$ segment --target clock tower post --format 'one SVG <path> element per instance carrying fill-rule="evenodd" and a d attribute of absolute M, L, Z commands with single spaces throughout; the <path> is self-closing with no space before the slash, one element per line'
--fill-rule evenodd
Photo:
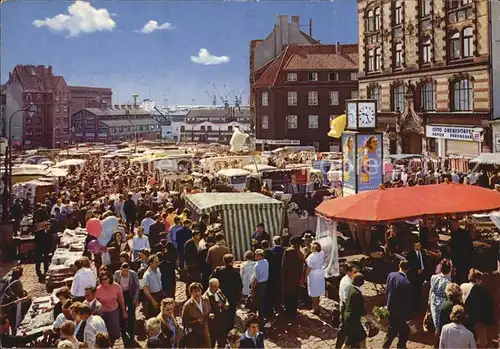
<path fill-rule="evenodd" d="M 347 124 L 346 129 L 341 138 L 342 158 L 343 192 L 343 196 L 352 195 L 362 191 L 378 189 L 379 185 L 383 183 L 384 170 L 383 159 L 383 137 L 382 133 L 376 131 L 377 123 L 377 101 L 365 99 L 363 100 L 354 99 L 346 101 Z"/>

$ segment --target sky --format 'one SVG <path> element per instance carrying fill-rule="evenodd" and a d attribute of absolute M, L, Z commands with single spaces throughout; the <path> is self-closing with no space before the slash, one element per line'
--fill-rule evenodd
<path fill-rule="evenodd" d="M 357 0 L 316 1 L 208 1 L 157 1 L 137 0 L 101 1 L 89 2 L 17 0 L 9 0 L 1 5 L 2 32 L 1 43 L 1 82 L 5 83 L 16 64 L 52 65 L 54 74 L 64 76 L 68 84 L 113 88 L 114 103 L 124 104 L 132 100 L 132 94 L 137 93 L 140 99 L 152 98 L 161 106 L 166 99 L 168 104 L 199 104 L 210 104 L 213 93 L 230 97 L 243 93 L 243 102 L 248 104 L 249 78 L 249 41 L 256 39 L 263 39 L 272 31 L 278 14 L 298 15 L 304 32 L 308 32 L 308 20 L 313 19 L 313 37 L 324 43 L 357 43 Z"/>

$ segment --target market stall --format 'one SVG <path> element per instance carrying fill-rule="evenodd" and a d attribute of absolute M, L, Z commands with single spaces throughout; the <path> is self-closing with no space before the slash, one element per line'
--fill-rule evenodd
<path fill-rule="evenodd" d="M 237 259 L 243 260 L 245 251 L 251 247 L 251 236 L 259 223 L 264 223 L 265 227 L 271 238 L 276 235 L 280 235 L 283 227 L 284 217 L 284 203 L 278 200 L 256 193 L 199 193 L 185 196 L 186 205 L 190 207 L 199 215 L 206 213 L 209 214 L 216 212 L 221 216 L 223 227 L 229 246 Z"/>

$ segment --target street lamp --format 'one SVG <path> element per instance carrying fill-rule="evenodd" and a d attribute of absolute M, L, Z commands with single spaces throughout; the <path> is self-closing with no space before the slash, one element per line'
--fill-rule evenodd
<path fill-rule="evenodd" d="M 12 113 L 9 119 L 9 127 L 8 144 L 5 155 L 4 164 L 4 173 L 3 178 L 4 184 L 3 199 L 2 204 L 3 209 L 2 216 L 4 221 L 10 218 L 10 213 L 12 205 L 12 169 L 13 165 L 12 160 L 12 122 L 13 118 L 17 113 L 25 111 L 28 112 L 29 117 L 32 117 L 37 110 L 36 105 L 31 101 L 28 106 L 20 109 Z"/>

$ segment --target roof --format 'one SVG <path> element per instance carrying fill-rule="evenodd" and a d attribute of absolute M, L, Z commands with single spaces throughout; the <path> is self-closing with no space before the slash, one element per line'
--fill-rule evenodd
<path fill-rule="evenodd" d="M 282 71 L 301 70 L 343 70 L 347 69 L 358 70 L 358 64 L 359 62 L 357 50 L 357 45 L 297 45 L 287 45 L 281 53 L 270 63 L 262 74 L 254 84 L 253 88 L 262 88 L 276 85 L 279 75 Z"/>
<path fill-rule="evenodd" d="M 186 202 L 190 204 L 198 213 L 202 213 L 223 210 L 244 210 L 250 207 L 254 208 L 282 207 L 285 206 L 283 202 L 259 193 L 199 193 L 197 194 L 190 194 L 185 196 Z"/>
<path fill-rule="evenodd" d="M 358 65 L 353 62 L 347 55 L 339 54 L 293 54 L 283 68 L 284 71 L 297 70 L 311 70 L 315 69 L 320 70 L 343 70 L 347 69 L 352 70 L 358 70 Z"/>
<path fill-rule="evenodd" d="M 97 116 L 119 116 L 132 115 L 130 116 L 139 115 L 145 115 L 150 116 L 151 114 L 150 112 L 143 109 L 135 108 L 125 108 L 115 109 L 111 107 L 106 108 L 108 109 L 94 108 L 85 108 L 83 109 Z"/>
<path fill-rule="evenodd" d="M 154 125 L 158 124 L 159 123 L 155 120 L 151 118 L 145 118 L 143 119 L 133 119 L 127 120 L 129 119 L 111 120 L 100 120 L 100 122 L 109 127 L 120 127 L 133 126 Z"/>
<path fill-rule="evenodd" d="M 220 108 L 218 109 L 198 109 L 192 110 L 185 116 L 188 118 L 218 118 L 231 117 L 231 109 Z M 251 114 L 249 108 L 234 108 L 234 118 L 249 118 Z"/>
<path fill-rule="evenodd" d="M 52 92 L 58 83 L 60 79 L 65 79 L 61 76 L 56 76 L 52 75 L 52 67 L 46 67 L 42 65 L 37 66 L 31 65 L 17 65 L 14 69 L 14 73 L 17 73 L 18 76 L 24 91 L 27 92 Z"/>

